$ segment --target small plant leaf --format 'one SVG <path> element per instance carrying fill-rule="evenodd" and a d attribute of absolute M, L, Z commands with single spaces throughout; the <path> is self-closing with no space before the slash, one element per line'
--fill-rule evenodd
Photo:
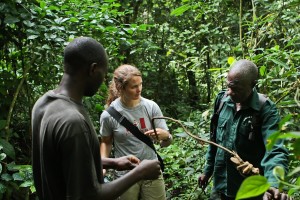
<path fill-rule="evenodd" d="M 276 166 L 273 170 L 273 172 L 274 176 L 280 179 L 280 180 L 284 180 L 285 175 L 285 171 L 284 171 L 283 167 L 279 166 Z"/>
<path fill-rule="evenodd" d="M 227 61 L 229 65 L 231 65 L 235 62 L 235 58 L 233 57 L 228 57 L 228 60 Z"/>

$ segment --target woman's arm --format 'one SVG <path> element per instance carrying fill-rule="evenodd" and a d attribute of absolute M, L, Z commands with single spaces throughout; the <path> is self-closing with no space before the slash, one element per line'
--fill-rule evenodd
<path fill-rule="evenodd" d="M 103 172 L 105 175 L 105 169 L 127 170 L 133 169 L 135 167 L 140 163 L 140 160 L 136 157 L 132 155 L 125 156 L 118 158 L 109 158 L 112 148 L 112 140 L 113 142 L 112 136 L 103 136 L 101 139 L 100 151 L 103 168 L 104 169 Z"/>
<path fill-rule="evenodd" d="M 112 144 L 113 138 L 112 136 L 102 136 L 101 139 L 100 148 L 100 152 L 101 158 L 103 169 L 103 175 L 107 174 L 106 173 L 106 169 L 113 168 L 115 168 L 114 164 L 115 166 L 114 160 L 109 158 L 109 156 L 111 152 L 112 148 Z"/>
<path fill-rule="evenodd" d="M 101 158 L 109 158 L 112 148 L 113 137 L 111 136 L 103 136 L 101 137 L 100 150 Z"/>

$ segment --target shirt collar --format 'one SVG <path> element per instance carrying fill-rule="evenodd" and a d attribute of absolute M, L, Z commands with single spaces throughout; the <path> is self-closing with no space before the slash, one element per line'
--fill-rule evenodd
<path fill-rule="evenodd" d="M 257 88 L 253 88 L 253 93 L 251 97 L 248 102 L 248 106 L 252 108 L 257 111 L 261 110 L 260 109 L 260 106 L 258 93 L 256 89 Z"/>
<path fill-rule="evenodd" d="M 257 111 L 261 110 L 260 109 L 260 106 L 258 93 L 256 89 L 257 88 L 253 88 L 253 93 L 252 93 L 250 98 L 248 99 L 246 104 L 243 105 L 243 108 L 247 108 L 249 107 Z M 232 104 L 233 106 L 235 103 L 231 100 L 230 96 L 228 96 L 224 98 L 221 100 L 230 105 Z"/>

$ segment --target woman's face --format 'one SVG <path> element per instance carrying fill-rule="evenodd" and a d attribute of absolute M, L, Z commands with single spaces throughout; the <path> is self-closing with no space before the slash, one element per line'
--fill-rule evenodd
<path fill-rule="evenodd" d="M 122 97 L 126 99 L 127 100 L 137 100 L 141 97 L 142 87 L 142 77 L 140 76 L 133 76 L 128 82 L 124 89 L 122 91 Z"/>

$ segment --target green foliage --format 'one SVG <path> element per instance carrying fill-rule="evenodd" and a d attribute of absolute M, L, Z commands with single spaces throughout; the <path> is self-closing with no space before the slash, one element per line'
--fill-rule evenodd
<path fill-rule="evenodd" d="M 159 152 L 163 159 L 165 164 L 165 179 L 167 191 L 167 195 L 168 199 L 204 199 L 208 198 L 206 192 L 201 190 L 198 186 L 198 177 L 194 174 L 198 174 L 203 168 L 205 161 L 203 157 L 206 151 L 207 146 L 202 145 L 192 138 L 185 133 L 183 128 L 179 126 L 172 121 L 169 121 L 169 127 L 171 128 L 174 140 L 172 144 L 169 146 L 160 150 Z M 208 135 L 206 132 L 207 128 L 206 124 L 208 119 L 206 115 L 207 113 L 202 114 L 199 112 L 195 112 L 190 115 L 188 121 L 182 122 L 185 127 L 193 134 L 199 137 L 207 139 Z M 197 116 L 202 116 L 199 123 L 194 122 Z"/>
<path fill-rule="evenodd" d="M 1 174 L 0 181 L 0 199 L 12 199 L 14 195 L 13 194 L 14 192 L 19 191 L 25 192 L 25 195 L 27 199 L 29 198 L 29 194 L 31 193 L 35 193 L 35 188 L 33 182 L 32 169 L 31 165 L 17 165 L 13 162 L 9 163 L 6 162 L 9 160 L 5 152 L 5 148 L 1 144 L 0 147 L 0 176 Z M 9 149 L 13 149 L 10 146 Z"/>

